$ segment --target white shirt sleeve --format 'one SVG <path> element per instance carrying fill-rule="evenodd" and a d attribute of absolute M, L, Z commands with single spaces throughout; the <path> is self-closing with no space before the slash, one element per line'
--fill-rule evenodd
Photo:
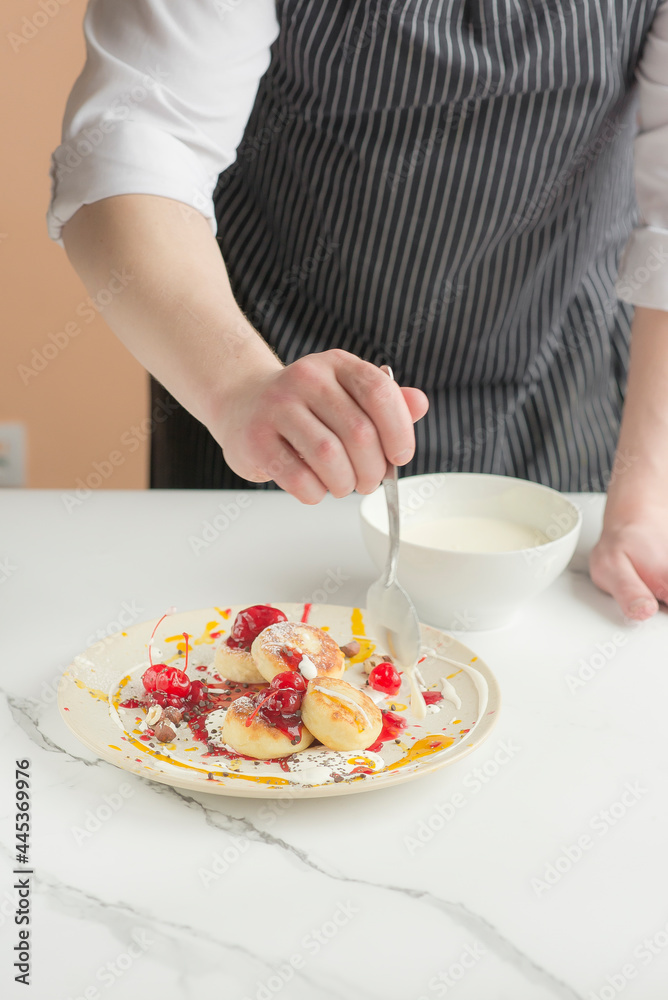
<path fill-rule="evenodd" d="M 83 23 L 88 58 L 68 98 L 63 123 L 61 145 L 52 153 L 50 173 L 52 186 L 47 215 L 48 235 L 63 247 L 62 226 L 83 205 L 118 194 L 145 193 L 172 198 L 193 207 L 209 219 L 214 235 L 217 230 L 212 196 L 220 173 L 233 163 L 255 100 L 259 82 L 270 62 L 270 47 L 279 33 L 274 0 L 90 0 Z"/>
<path fill-rule="evenodd" d="M 635 141 L 635 173 L 637 197 L 642 223 L 631 234 L 621 260 L 616 288 L 619 298 L 632 304 L 668 311 L 668 0 L 659 4 L 647 37 L 637 72 L 639 99 L 639 126 Z"/>

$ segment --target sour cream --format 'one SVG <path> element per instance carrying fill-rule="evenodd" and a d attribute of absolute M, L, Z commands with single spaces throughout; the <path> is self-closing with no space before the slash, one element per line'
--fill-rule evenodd
<path fill-rule="evenodd" d="M 543 532 L 528 525 L 501 518 L 477 516 L 450 516 L 422 522 L 407 523 L 401 527 L 401 538 L 408 542 L 445 550 L 471 552 L 503 552 L 532 548 L 546 543 L 550 540 Z"/>

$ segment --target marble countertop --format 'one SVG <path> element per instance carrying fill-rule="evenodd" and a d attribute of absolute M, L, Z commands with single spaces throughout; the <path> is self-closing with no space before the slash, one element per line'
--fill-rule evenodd
<path fill-rule="evenodd" d="M 319 600 L 326 590 L 333 603 L 359 605 L 375 572 L 360 539 L 357 496 L 307 509 L 287 495 L 262 492 L 111 492 L 5 491 L 0 494 L 0 618 L 2 626 L 0 885 L 1 995 L 42 1000 L 117 998 L 285 1000 L 564 1000 L 664 999 L 668 993 L 668 756 L 666 728 L 668 621 L 663 613 L 639 627 L 625 622 L 611 599 L 596 590 L 586 574 L 586 556 L 599 531 L 603 497 L 579 497 L 586 518 L 581 542 L 570 569 L 506 629 L 468 634 L 464 640 L 489 662 L 500 683 L 504 705 L 490 739 L 462 761 L 406 784 L 374 793 L 314 800 L 254 800 L 190 793 L 136 777 L 95 758 L 64 726 L 54 701 L 58 679 L 75 654 L 105 634 L 159 615 L 171 604 L 181 609 L 270 600 Z M 16 924 L 14 761 L 28 759 L 31 778 L 31 987 L 13 983 L 20 926 Z"/>

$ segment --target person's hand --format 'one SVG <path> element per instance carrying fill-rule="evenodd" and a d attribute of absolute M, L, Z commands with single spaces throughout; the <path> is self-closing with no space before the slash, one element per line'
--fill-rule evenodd
<path fill-rule="evenodd" d="M 593 582 L 600 588 L 613 596 L 627 618 L 642 621 L 655 614 L 659 606 L 658 602 L 668 602 L 668 522 L 665 505 L 631 505 L 619 511 L 609 498 L 601 538 L 590 555 L 590 571 Z"/>
<path fill-rule="evenodd" d="M 223 450 L 226 463 L 239 475 L 252 482 L 273 481 L 304 503 L 315 504 L 328 492 L 339 498 L 356 491 L 365 495 L 377 488 L 385 474 L 387 462 L 402 466 L 413 458 L 415 443 L 413 424 L 428 411 L 428 398 L 417 388 L 401 388 L 376 366 L 344 351 L 336 349 L 306 356 L 283 368 L 275 357 L 261 369 L 242 376 L 232 390 L 226 393 L 210 429 Z"/>

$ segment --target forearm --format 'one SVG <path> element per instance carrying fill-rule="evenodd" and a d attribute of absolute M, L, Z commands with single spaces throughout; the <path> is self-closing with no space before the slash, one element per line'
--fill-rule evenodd
<path fill-rule="evenodd" d="M 644 505 L 661 503 L 668 504 L 668 312 L 637 306 L 633 323 L 629 375 L 616 458 L 608 493 L 608 503 L 606 515 L 619 517 Z"/>
<path fill-rule="evenodd" d="M 150 195 L 121 195 L 82 206 L 63 228 L 63 239 L 68 257 L 92 296 L 108 285 L 113 270 L 125 276 L 123 285 L 104 309 L 104 320 L 139 361 L 198 419 L 209 427 L 217 422 L 227 389 L 245 378 L 280 369 L 281 363 L 243 315 L 234 298 L 220 250 L 205 218 L 177 201 Z"/>

